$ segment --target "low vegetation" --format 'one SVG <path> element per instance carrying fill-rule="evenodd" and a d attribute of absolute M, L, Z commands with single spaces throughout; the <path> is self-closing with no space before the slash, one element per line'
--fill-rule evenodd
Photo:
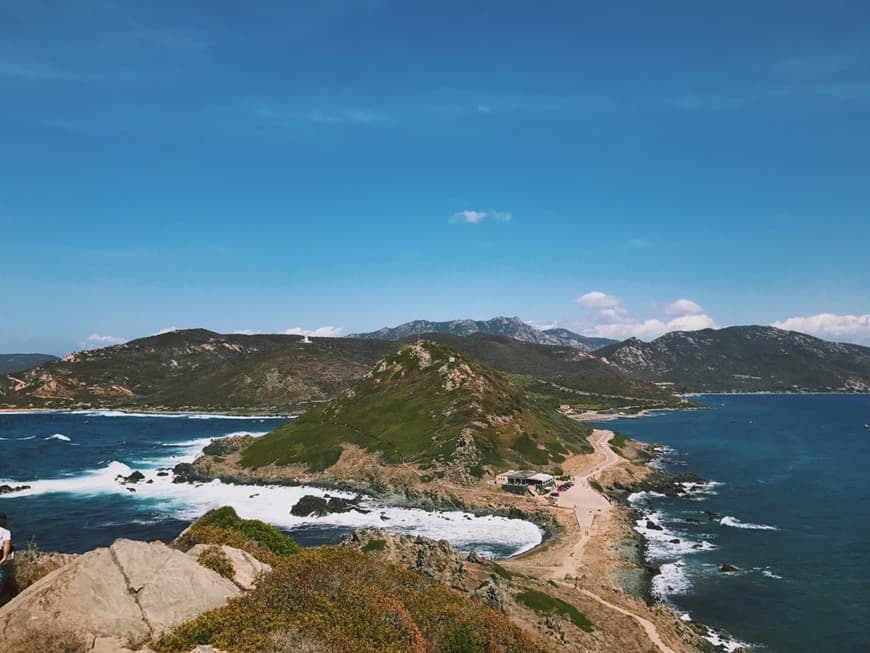
<path fill-rule="evenodd" d="M 235 574 L 235 569 L 233 563 L 221 547 L 216 545 L 212 545 L 205 549 L 198 555 L 197 560 L 201 565 L 212 570 L 226 578 L 232 579 Z"/>
<path fill-rule="evenodd" d="M 0 653 L 85 653 L 90 650 L 90 642 L 86 641 L 86 638 L 70 630 L 53 627 L 40 626 L 39 628 L 32 628 L 27 631 L 22 638 L 15 639 L 14 648 L 6 648 L 5 643 L 0 640 Z"/>
<path fill-rule="evenodd" d="M 153 644 L 160 653 L 186 653 L 201 643 L 240 653 L 259 653 L 263 651 L 333 651 L 337 653 L 404 653 L 408 651 L 431 651 L 473 653 L 491 651 L 518 653 L 539 650 L 525 634 L 505 617 L 486 606 L 466 598 L 428 578 L 354 551 L 338 547 L 323 547 L 307 550 L 288 558 L 270 574 L 266 575 L 254 591 L 232 600 L 226 606 L 199 616 Z"/>
<path fill-rule="evenodd" d="M 486 466 L 502 468 L 509 465 L 555 467 L 569 454 L 591 450 L 586 440 L 590 428 L 557 413 L 552 405 L 531 394 L 508 377 L 437 343 L 426 342 L 404 348 L 378 365 L 373 372 L 336 399 L 314 409 L 252 443 L 242 454 L 242 466 L 253 468 L 269 465 L 303 464 L 314 472 L 325 470 L 338 461 L 344 443 L 352 443 L 379 455 L 387 464 L 412 463 L 422 466 L 442 466 L 460 456 L 469 474 L 481 477 Z"/>
<path fill-rule="evenodd" d="M 11 564 L 12 572 L 12 580 L 16 592 L 23 591 L 45 576 L 67 563 L 73 556 L 65 554 L 47 553 L 39 549 L 35 540 L 30 540 L 23 549 L 16 551 L 14 560 Z"/>
<path fill-rule="evenodd" d="M 302 549 L 297 543 L 276 528 L 257 520 L 245 520 L 240 518 L 231 507 L 223 507 L 208 512 L 178 537 L 172 545 L 183 551 L 187 551 L 197 544 L 226 545 L 246 551 L 261 561 L 273 565 L 280 564 L 282 560 L 299 553 Z"/>
<path fill-rule="evenodd" d="M 592 623 L 574 606 L 562 600 L 539 591 L 532 589 L 527 589 L 515 597 L 517 601 L 537 612 L 543 614 L 557 614 L 567 618 L 579 628 L 587 632 L 592 632 L 593 628 Z"/>

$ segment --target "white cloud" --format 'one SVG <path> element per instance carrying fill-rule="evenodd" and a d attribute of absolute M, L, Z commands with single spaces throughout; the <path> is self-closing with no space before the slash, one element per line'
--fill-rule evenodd
<path fill-rule="evenodd" d="M 323 326 L 312 330 L 308 330 L 298 327 L 290 328 L 284 331 L 285 334 L 292 335 L 302 335 L 312 337 L 339 337 L 343 331 L 343 327 L 327 326 Z"/>
<path fill-rule="evenodd" d="M 704 311 L 700 305 L 693 301 L 688 299 L 682 298 L 673 302 L 666 307 L 665 312 L 669 315 L 695 315 L 702 314 Z"/>
<path fill-rule="evenodd" d="M 233 334 L 244 335 L 254 335 L 258 333 L 257 331 L 248 329 L 239 329 L 241 330 L 236 330 L 232 332 Z"/>
<path fill-rule="evenodd" d="M 96 349 L 125 343 L 128 339 L 108 335 L 104 335 L 97 333 L 93 333 L 86 338 L 80 345 L 84 349 Z"/>
<path fill-rule="evenodd" d="M 171 326 L 161 329 L 154 334 L 152 335 L 162 335 L 175 332 L 179 330 L 177 326 Z"/>
<path fill-rule="evenodd" d="M 622 322 L 595 324 L 586 328 L 585 333 L 592 336 L 612 338 L 618 340 L 634 337 L 644 340 L 650 340 L 673 331 L 692 331 L 716 327 L 714 320 L 707 315 L 683 315 L 667 321 L 654 318 L 640 321 L 630 319 Z"/>
<path fill-rule="evenodd" d="M 540 331 L 544 331 L 558 327 L 559 323 L 555 321 L 546 322 L 542 322 L 533 320 L 526 320 L 527 324 Z"/>
<path fill-rule="evenodd" d="M 653 317 L 642 319 L 632 316 L 620 297 L 597 291 L 591 291 L 575 299 L 576 303 L 591 313 L 591 319 L 580 326 L 580 332 L 588 335 L 618 339 L 633 337 L 650 340 L 672 331 L 691 331 L 716 327 L 715 321 L 703 312 L 703 308 L 697 303 L 689 299 L 682 298 L 667 304 L 658 304 L 656 312 L 664 313 L 665 317 Z"/>
<path fill-rule="evenodd" d="M 479 224 L 487 219 L 499 222 L 509 222 L 512 218 L 511 212 L 497 211 L 486 211 L 464 210 L 451 215 L 449 219 L 449 223 L 475 224 Z"/>
<path fill-rule="evenodd" d="M 774 322 L 772 326 L 783 329 L 807 333 L 825 339 L 840 341 L 850 341 L 870 345 L 870 314 L 858 315 L 840 315 L 828 313 L 821 313 L 816 315 L 791 317 L 781 321 Z"/>
<path fill-rule="evenodd" d="M 591 291 L 574 300 L 579 304 L 585 308 L 596 309 L 613 309 L 622 305 L 622 301 L 619 297 L 608 295 L 600 291 Z"/>

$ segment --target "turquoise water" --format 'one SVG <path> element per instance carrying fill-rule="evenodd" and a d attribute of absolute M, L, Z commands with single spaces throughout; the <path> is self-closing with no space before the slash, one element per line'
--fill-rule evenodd
<path fill-rule="evenodd" d="M 759 646 L 759 650 L 787 653 L 831 651 L 842 653 L 864 653 L 870 649 L 870 445 L 870 395 L 708 395 L 697 398 L 707 409 L 659 414 L 645 418 L 616 420 L 602 424 L 639 440 L 666 445 L 662 465 L 671 472 L 692 471 L 718 483 L 679 500 L 645 495 L 633 497 L 633 502 L 666 530 L 658 533 L 640 529 L 655 538 L 647 555 L 664 569 L 653 585 L 658 595 L 695 620 L 724 629 L 738 640 Z M 722 563 L 740 568 L 736 574 L 721 573 Z"/>

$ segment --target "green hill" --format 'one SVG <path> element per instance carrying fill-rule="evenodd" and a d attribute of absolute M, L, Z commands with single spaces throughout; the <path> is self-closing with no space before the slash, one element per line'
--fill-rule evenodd
<path fill-rule="evenodd" d="M 32 353 L 26 354 L 17 353 L 13 354 L 0 354 L 0 374 L 12 374 L 30 369 L 37 366 L 50 361 L 58 360 L 57 356 L 45 354 Z"/>
<path fill-rule="evenodd" d="M 590 429 L 557 413 L 550 402 L 527 392 L 510 378 L 439 343 L 427 341 L 407 346 L 380 362 L 369 374 L 335 399 L 317 407 L 256 441 L 243 452 L 241 462 L 244 467 L 271 465 L 305 464 L 313 471 L 325 470 L 337 461 L 345 444 L 353 444 L 381 456 L 386 463 L 408 462 L 443 473 L 482 475 L 486 466 L 556 466 L 567 454 L 589 449 L 585 438 Z"/>
<path fill-rule="evenodd" d="M 335 397 L 364 376 L 378 360 L 398 350 L 403 343 L 376 339 L 314 338 L 306 344 L 300 336 L 220 334 L 200 329 L 173 332 L 134 340 L 122 345 L 75 353 L 18 374 L 0 377 L 0 407 L 92 407 L 99 408 L 286 412 L 299 410 Z M 662 406 L 674 402 L 674 398 L 653 385 L 633 377 L 573 347 L 557 347 L 525 343 L 503 336 L 477 334 L 466 337 L 443 334 L 432 337 L 473 358 L 478 358 L 497 370 L 526 377 L 524 383 L 545 382 L 534 390 L 559 395 L 553 384 L 568 388 L 573 395 L 559 396 L 559 400 L 571 404 L 589 393 L 612 396 L 603 402 L 609 406 L 635 404 L 640 397 Z"/>
<path fill-rule="evenodd" d="M 0 406 L 69 407 L 79 405 L 117 408 L 186 410 L 291 411 L 313 402 L 332 398 L 366 373 L 376 361 L 396 349 L 396 343 L 316 337 L 306 344 L 300 336 L 220 334 L 200 329 L 173 332 L 134 340 L 122 345 L 70 354 L 64 358 L 10 377 L 0 377 Z"/>
<path fill-rule="evenodd" d="M 598 350 L 594 354 L 631 374 L 649 381 L 672 383 L 675 390 L 699 392 L 747 392 L 770 391 L 776 392 L 835 391 L 870 392 L 870 348 L 852 344 L 828 342 L 802 333 L 761 326 L 738 326 L 718 330 L 708 329 L 690 332 L 671 332 L 649 343 L 633 339 Z"/>

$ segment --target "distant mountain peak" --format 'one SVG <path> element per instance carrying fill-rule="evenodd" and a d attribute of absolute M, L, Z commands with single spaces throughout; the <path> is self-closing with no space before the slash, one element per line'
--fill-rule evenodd
<path fill-rule="evenodd" d="M 849 344 L 828 342 L 805 334 L 767 326 L 750 325 L 694 331 L 677 331 L 668 333 L 650 342 L 644 342 L 634 338 L 598 350 L 594 354 L 627 372 L 649 381 L 673 383 L 677 390 L 702 392 L 811 391 L 856 391 L 867 392 L 870 388 L 870 348 Z"/>
<path fill-rule="evenodd" d="M 614 340 L 584 336 L 565 329 L 538 330 L 518 317 L 497 316 L 488 320 L 477 321 L 468 319 L 434 322 L 426 320 L 415 320 L 393 327 L 384 327 L 374 332 L 351 334 L 347 338 L 390 340 L 399 340 L 412 336 L 433 333 L 467 336 L 477 333 L 504 336 L 527 343 L 571 347 L 587 352 L 617 342 Z"/>

